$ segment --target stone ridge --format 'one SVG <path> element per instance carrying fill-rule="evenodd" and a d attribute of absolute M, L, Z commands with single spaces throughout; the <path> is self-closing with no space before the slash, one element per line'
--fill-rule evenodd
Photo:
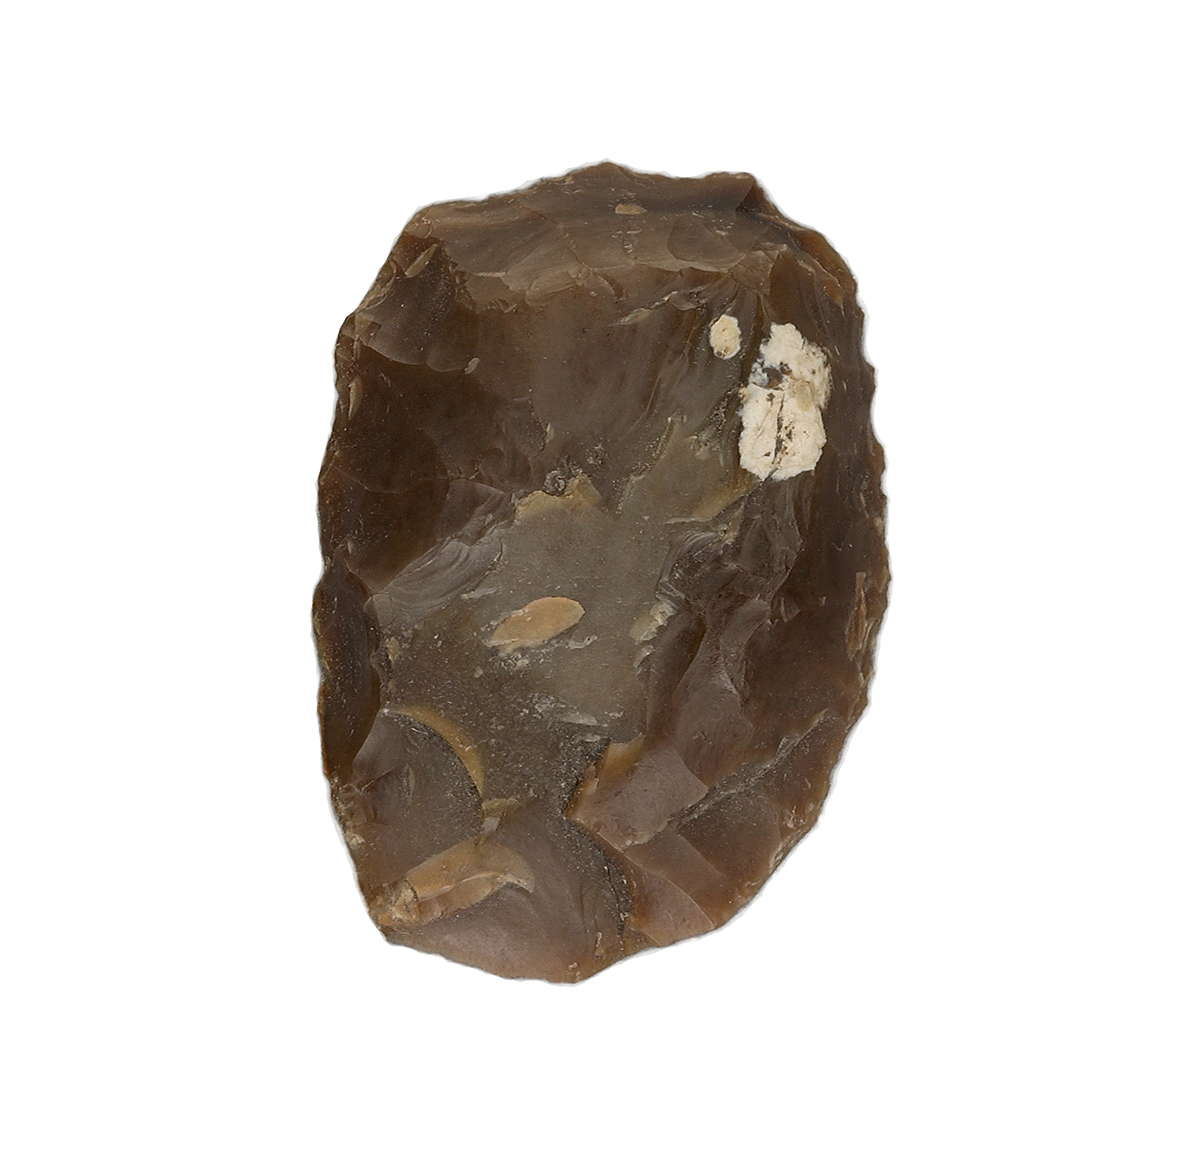
<path fill-rule="evenodd" d="M 745 903 L 816 818 L 845 735 L 863 708 L 887 586 L 881 451 L 869 427 L 873 374 L 861 353 L 862 317 L 849 271 L 821 236 L 782 217 L 750 175 L 724 173 L 680 181 L 605 163 L 485 200 L 438 204 L 416 213 L 337 341 L 338 406 L 319 486 L 324 572 L 313 609 L 323 675 L 320 706 L 325 760 L 333 797 L 371 914 L 388 939 L 512 976 L 575 982 L 627 955 L 715 928 Z"/>

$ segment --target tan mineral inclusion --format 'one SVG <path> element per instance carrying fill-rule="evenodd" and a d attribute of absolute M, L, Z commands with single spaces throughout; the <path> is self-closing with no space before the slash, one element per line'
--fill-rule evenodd
<path fill-rule="evenodd" d="M 744 905 L 816 819 L 845 736 L 863 709 L 887 587 L 881 452 L 869 425 L 874 376 L 861 351 L 862 319 L 850 273 L 822 236 L 783 217 L 748 174 L 672 180 L 605 163 L 482 201 L 442 203 L 416 213 L 337 341 L 338 409 L 319 485 L 324 572 L 315 598 L 324 754 L 332 795 L 372 918 L 388 939 L 507 976 L 576 982 L 628 955 L 712 930 Z"/>

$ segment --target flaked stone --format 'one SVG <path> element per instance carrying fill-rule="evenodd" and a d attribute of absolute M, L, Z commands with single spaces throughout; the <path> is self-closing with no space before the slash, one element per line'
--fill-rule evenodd
<path fill-rule="evenodd" d="M 604 164 L 483 201 L 443 203 L 416 213 L 337 342 L 338 406 L 319 489 L 325 568 L 315 602 L 325 760 L 334 802 L 372 917 L 388 939 L 509 976 L 577 981 L 632 953 L 714 929 L 745 904 L 816 819 L 846 733 L 862 711 L 887 584 L 881 451 L 869 427 L 873 374 L 861 351 L 862 317 L 849 271 L 821 236 L 782 217 L 750 176 L 726 173 L 680 181 Z"/>

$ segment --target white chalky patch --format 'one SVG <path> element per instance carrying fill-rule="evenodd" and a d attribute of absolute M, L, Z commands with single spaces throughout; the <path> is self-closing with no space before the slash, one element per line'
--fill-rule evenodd
<path fill-rule="evenodd" d="M 709 340 L 713 351 L 719 358 L 726 359 L 732 358 L 740 350 L 741 344 L 740 326 L 735 316 L 728 314 L 723 314 L 710 325 Z"/>
<path fill-rule="evenodd" d="M 742 391 L 742 430 L 739 442 L 740 461 L 743 468 L 759 478 L 786 479 L 815 468 L 826 441 L 821 413 L 828 401 L 831 388 L 831 374 L 826 354 L 821 347 L 808 342 L 792 324 L 772 324 L 769 337 L 760 344 L 759 354 Z M 769 370 L 782 376 L 774 387 Z"/>

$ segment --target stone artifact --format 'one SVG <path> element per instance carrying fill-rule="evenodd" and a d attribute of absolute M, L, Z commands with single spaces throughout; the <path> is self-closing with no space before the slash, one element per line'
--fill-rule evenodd
<path fill-rule="evenodd" d="M 338 408 L 319 484 L 324 571 L 315 600 L 324 755 L 332 796 L 371 916 L 387 939 L 508 976 L 576 982 L 633 953 L 713 930 L 743 906 L 816 820 L 845 736 L 863 709 L 887 586 L 881 451 L 869 425 L 874 376 L 861 351 L 862 319 L 851 274 L 821 235 L 788 221 L 744 173 L 674 180 L 605 163 L 479 202 L 443 203 L 416 213 L 336 342 Z"/>

